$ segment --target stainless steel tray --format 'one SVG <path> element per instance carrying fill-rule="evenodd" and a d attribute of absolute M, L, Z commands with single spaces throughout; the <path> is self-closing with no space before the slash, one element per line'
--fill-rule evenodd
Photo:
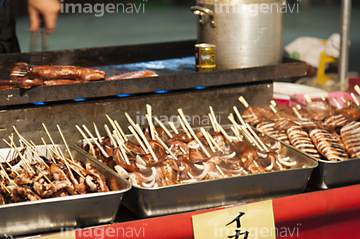
<path fill-rule="evenodd" d="M 152 188 L 148 189 L 132 185 L 132 189 L 125 193 L 121 203 L 141 218 L 147 217 L 164 215 L 184 212 L 228 205 L 294 194 L 303 192 L 307 184 L 312 171 L 317 166 L 317 162 L 302 152 L 281 142 L 281 156 L 285 157 L 289 156 L 298 163 L 294 169 L 250 175 L 233 177 L 227 178 L 175 185 L 157 188 Z M 77 145 L 81 145 L 85 141 L 78 141 Z M 269 137 L 272 142 L 278 141 Z"/>
<path fill-rule="evenodd" d="M 107 184 L 112 191 L 104 193 L 93 193 L 57 198 L 45 199 L 37 201 L 16 203 L 8 204 L 0 206 L 0 237 L 5 235 L 12 236 L 36 233 L 58 230 L 65 230 L 70 227 L 75 228 L 101 224 L 110 222 L 114 220 L 122 199 L 124 193 L 132 187 L 128 182 L 123 180 L 114 172 L 102 164 L 92 160 L 81 150 L 74 147 L 70 147 L 70 151 L 75 159 L 85 163 L 91 162 L 95 168 L 107 178 Z M 6 155 L 9 149 L 1 149 L 0 153 Z M 44 146 L 37 147 L 43 152 L 45 152 Z M 65 151 L 65 147 L 60 146 Z"/>
<path fill-rule="evenodd" d="M 346 186 L 354 184 L 360 183 L 360 173 L 357 171 L 360 167 L 360 159 L 352 158 L 354 159 L 350 159 L 343 161 L 329 161 L 325 159 L 321 159 L 318 161 L 318 165 L 312 172 L 311 176 L 308 183 L 318 189 L 325 189 L 337 187 L 342 186 Z M 283 143 L 287 146 L 297 150 L 294 146 Z M 315 160 L 317 160 L 309 155 L 307 156 Z"/>
<path fill-rule="evenodd" d="M 322 189 L 326 189 L 335 187 L 344 186 L 360 183 L 360 175 L 359 171 L 360 167 L 360 159 L 354 159 L 349 159 L 345 161 L 334 162 L 330 161 L 323 160 L 319 160 L 318 165 L 313 171 L 309 181 L 309 183 L 317 188 Z"/>
<path fill-rule="evenodd" d="M 298 150 L 281 143 L 281 156 L 289 156 L 298 162 L 296 168 L 282 171 L 271 172 L 212 180 L 204 181 L 193 183 L 169 186 L 153 189 L 148 189 L 132 186 L 132 189 L 124 194 L 122 204 L 141 217 L 149 217 L 203 209 L 223 206 L 289 195 L 303 192 L 307 184 L 312 171 L 317 166 L 317 162 Z"/>

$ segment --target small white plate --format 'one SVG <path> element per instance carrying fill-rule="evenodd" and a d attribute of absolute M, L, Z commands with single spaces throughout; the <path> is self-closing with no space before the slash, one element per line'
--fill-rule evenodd
<path fill-rule="evenodd" d="M 299 84 L 292 83 L 274 82 L 273 85 L 273 92 L 274 96 L 272 96 L 276 99 L 286 99 L 290 100 L 290 96 L 292 95 L 299 94 L 306 94 L 311 98 L 319 98 L 322 96 L 327 97 L 328 93 L 327 91 L 317 88 L 310 86 Z"/>

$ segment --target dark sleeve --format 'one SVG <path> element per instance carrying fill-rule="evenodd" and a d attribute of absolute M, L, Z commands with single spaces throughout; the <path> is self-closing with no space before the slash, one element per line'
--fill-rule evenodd
<path fill-rule="evenodd" d="M 0 0 L 0 9 L 2 8 L 6 8 L 4 7 L 7 6 L 10 2 L 10 0 Z"/>
<path fill-rule="evenodd" d="M 12 14 L 11 7 L 9 3 L 11 1 L 7 0 L 0 0 L 0 53 L 15 53 L 20 52 L 19 44 L 16 36 L 15 25 L 15 20 Z"/>

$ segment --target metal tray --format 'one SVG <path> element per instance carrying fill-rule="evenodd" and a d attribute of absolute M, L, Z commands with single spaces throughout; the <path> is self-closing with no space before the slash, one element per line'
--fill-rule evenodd
<path fill-rule="evenodd" d="M 281 156 L 289 156 L 298 162 L 297 168 L 282 171 L 262 173 L 258 174 L 204 181 L 193 183 L 169 186 L 153 189 L 148 189 L 132 186 L 131 190 L 125 193 L 122 204 L 139 216 L 142 217 L 149 217 L 190 211 L 236 204 L 258 200 L 289 195 L 303 192 L 307 184 L 312 171 L 317 166 L 317 162 L 301 152 L 282 143 L 281 150 Z"/>
<path fill-rule="evenodd" d="M 309 182 L 310 185 L 318 189 L 327 189 L 337 187 L 350 185 L 360 183 L 360 175 L 358 171 L 360 167 L 360 158 L 353 158 L 343 161 L 329 161 L 325 159 L 321 159 L 318 161 L 318 165 L 312 172 Z M 297 150 L 294 146 L 283 143 L 287 146 Z M 316 159 L 306 154 L 306 155 L 316 161 Z M 320 157 L 325 158 L 324 155 Z"/>
<path fill-rule="evenodd" d="M 93 193 L 57 198 L 45 199 L 37 201 L 16 203 L 8 204 L 0 206 L 0 237 L 12 235 L 10 236 L 38 233 L 47 231 L 64 230 L 71 228 L 82 227 L 112 222 L 115 218 L 124 193 L 132 187 L 128 182 L 121 179 L 117 174 L 110 170 L 101 163 L 92 161 L 82 150 L 76 149 L 76 147 L 69 147 L 74 158 L 84 163 L 92 163 L 96 169 L 106 177 L 108 186 L 112 191 L 104 193 Z M 1 149 L 0 154 L 6 155 L 9 149 Z M 44 154 L 46 146 L 37 146 Z M 63 152 L 66 152 L 65 148 L 59 145 Z"/>
<path fill-rule="evenodd" d="M 317 166 L 317 162 L 302 152 L 281 142 L 281 157 L 289 156 L 298 162 L 296 168 L 282 171 L 270 172 L 258 174 L 210 180 L 193 183 L 188 183 L 148 189 L 132 185 L 132 189 L 125 193 L 121 203 L 141 218 L 179 213 L 183 212 L 230 205 L 288 195 L 299 193 L 303 192 L 307 184 L 312 171 Z M 77 144 L 79 145 L 85 141 L 80 141 Z M 275 139 L 270 138 L 273 144 Z"/>
<path fill-rule="evenodd" d="M 345 186 L 360 183 L 360 175 L 359 171 L 360 165 L 360 159 L 356 158 L 343 161 L 335 162 L 323 160 L 318 160 L 318 166 L 314 169 L 310 178 L 309 183 L 317 188 L 322 189 L 335 188 L 333 187 Z"/>

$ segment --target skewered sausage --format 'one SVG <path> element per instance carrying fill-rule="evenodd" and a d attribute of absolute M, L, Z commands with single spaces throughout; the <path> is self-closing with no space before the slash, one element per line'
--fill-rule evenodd
<path fill-rule="evenodd" d="M 1 81 L 0 84 L 8 86 L 14 86 L 22 88 L 29 88 L 33 86 L 50 85 L 54 85 L 74 83 L 85 82 L 95 80 L 100 80 L 106 78 L 106 73 L 100 70 L 94 69 L 85 68 L 76 66 L 61 66 L 57 65 L 45 66 L 33 66 L 26 63 L 20 62 L 22 63 L 16 63 L 10 67 L 10 81 Z"/>
<path fill-rule="evenodd" d="M 127 79 L 140 78 L 151 77 L 155 77 L 159 75 L 156 72 L 148 70 L 144 70 L 142 71 L 138 71 L 130 72 L 118 75 L 112 76 L 105 79 L 108 80 L 116 80 Z"/>

